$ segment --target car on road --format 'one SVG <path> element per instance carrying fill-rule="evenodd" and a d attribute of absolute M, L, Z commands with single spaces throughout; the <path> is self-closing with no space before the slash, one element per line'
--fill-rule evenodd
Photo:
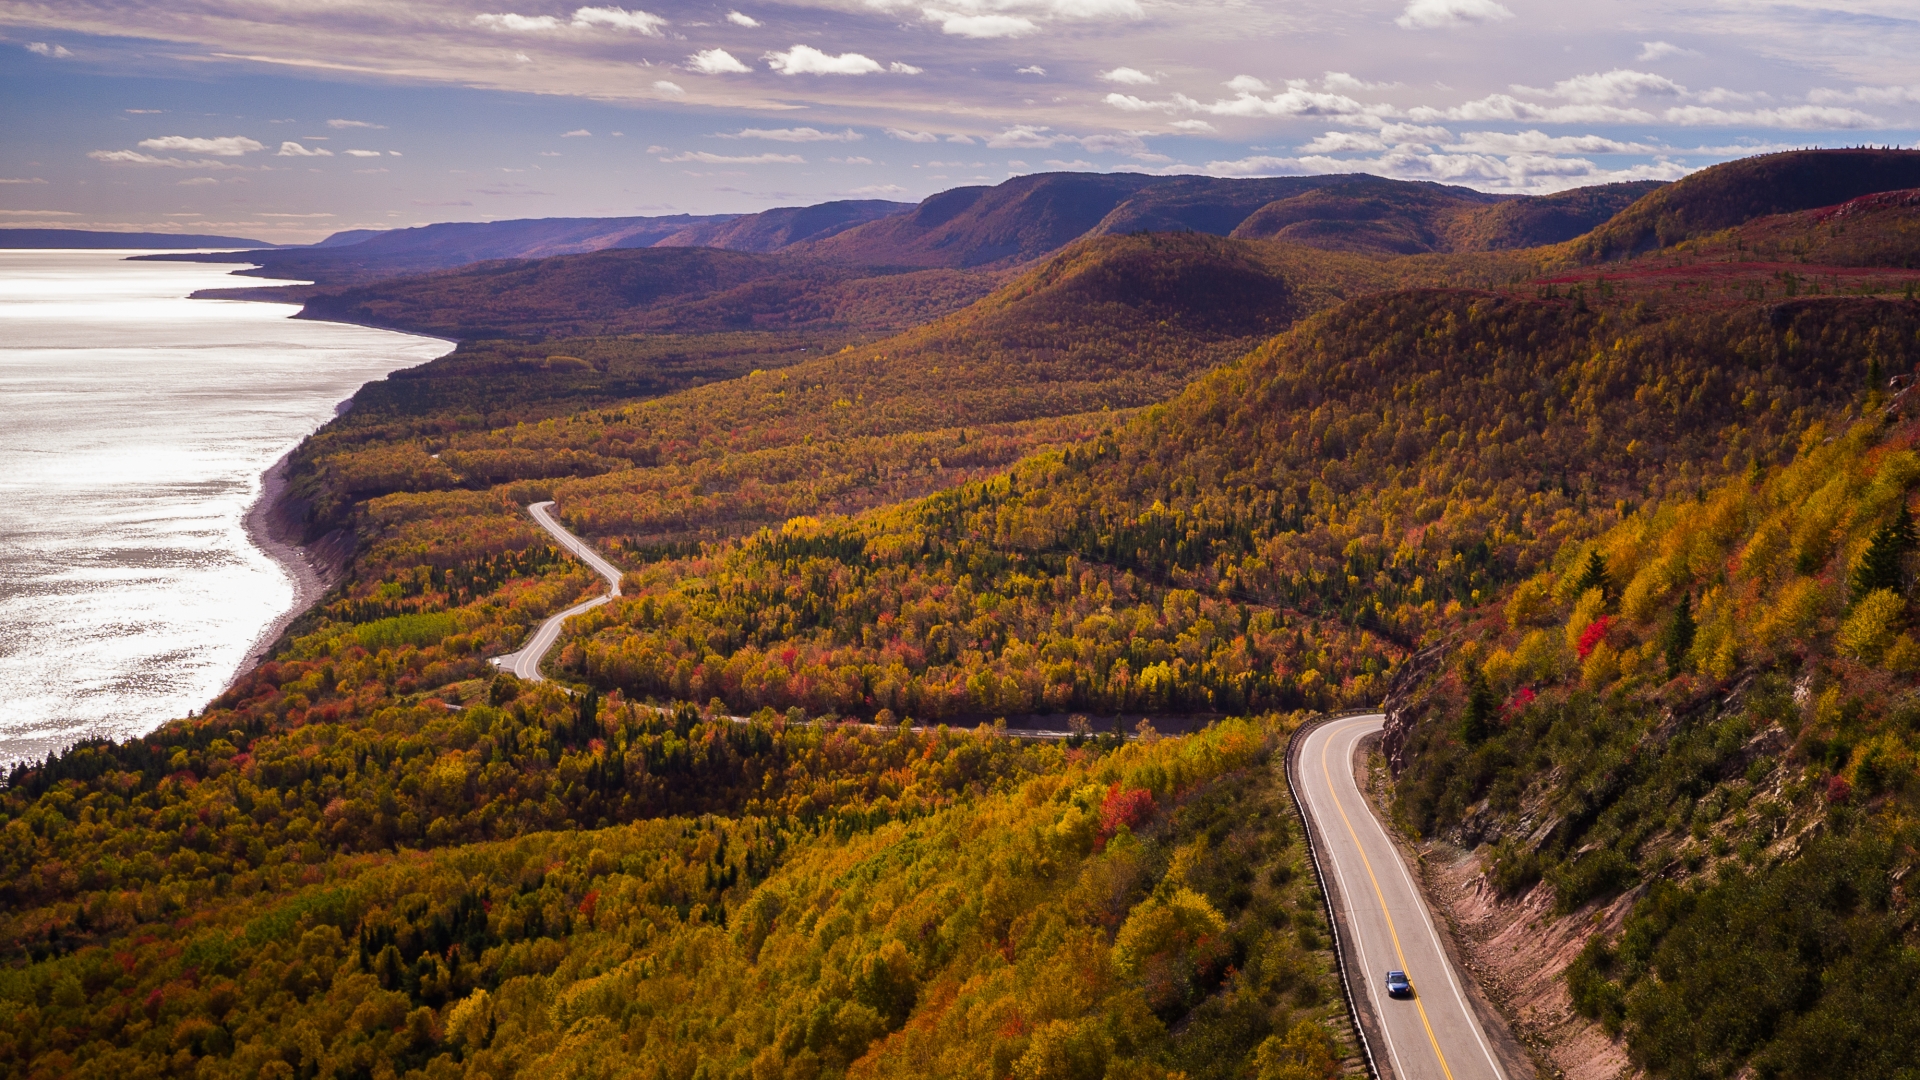
<path fill-rule="evenodd" d="M 1386 973 L 1385 984 L 1389 996 L 1397 998 L 1412 996 L 1413 988 L 1405 973 L 1398 970 L 1391 970 Z"/>

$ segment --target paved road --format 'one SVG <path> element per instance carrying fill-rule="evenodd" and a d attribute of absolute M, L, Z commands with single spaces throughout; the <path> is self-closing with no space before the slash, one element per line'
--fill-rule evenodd
<path fill-rule="evenodd" d="M 608 581 L 611 588 L 610 593 L 584 602 L 551 616 L 541 624 L 527 645 L 517 652 L 494 658 L 492 663 L 524 680 L 541 682 L 540 661 L 556 642 L 564 624 L 569 618 L 606 603 L 620 595 L 621 571 L 597 553 L 590 545 L 564 528 L 549 512 L 554 502 L 546 501 L 528 506 L 529 514 L 567 550 Z"/>
<path fill-rule="evenodd" d="M 1357 786 L 1353 761 L 1360 741 L 1382 728 L 1385 717 L 1375 714 L 1331 721 L 1307 733 L 1294 764 L 1293 782 L 1310 818 L 1312 837 L 1330 896 L 1343 917 L 1342 956 L 1360 1010 L 1375 1017 L 1373 1053 L 1382 1071 L 1401 1080 L 1508 1080 L 1444 950 L 1434 920 L 1399 853 Z M 1384 991 L 1384 974 L 1392 968 L 1406 972 L 1416 991 L 1411 999 L 1392 999 Z"/>

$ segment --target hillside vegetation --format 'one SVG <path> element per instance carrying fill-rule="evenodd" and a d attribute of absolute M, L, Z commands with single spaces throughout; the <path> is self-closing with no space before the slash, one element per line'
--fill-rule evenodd
<path fill-rule="evenodd" d="M 1878 192 L 1920 187 L 1920 151 L 1859 149 L 1777 153 L 1742 159 L 1702 171 L 1649 194 L 1582 239 L 1574 248 L 1577 259 L 1588 262 L 1626 257 L 1741 224 L 1760 217 L 1830 206 Z"/>
<path fill-rule="evenodd" d="M 1831 202 L 1740 211 L 1754 176 L 1823 175 L 1827 165 L 1762 158 L 1652 192 L 1625 186 L 1527 202 L 1351 177 L 1274 181 L 1045 176 L 943 197 L 782 254 L 651 248 L 495 264 L 363 289 L 351 302 L 466 337 L 451 356 L 369 387 L 292 459 L 310 530 L 352 539 L 349 577 L 207 711 L 126 743 L 93 742 L 11 771 L 0 798 L 0 1072 L 25 1076 L 484 1077 L 627 1074 L 686 1080 L 913 1076 L 1325 1080 L 1358 1068 L 1277 751 L 1308 710 L 1389 704 L 1394 811 L 1410 831 L 1478 847 L 1491 893 L 1580 925 L 1591 940 L 1565 975 L 1575 1005 L 1655 1077 L 1897 1075 L 1919 1052 L 1906 873 L 1912 860 L 1920 636 L 1911 613 L 1920 432 L 1908 386 L 1920 362 L 1914 204 L 1896 169 Z M 600 585 L 527 518 L 539 498 L 627 571 L 620 599 L 570 622 L 540 684 L 524 685 L 486 663 Z M 1664 204 L 1735 207 L 1685 239 L 1592 266 L 1562 233 L 1622 202 L 1620 230 Z M 1134 230 L 1128 223 L 1224 221 L 1226 200 L 1280 239 Z M 851 253 L 881 235 L 914 258 L 854 268 Z M 1073 736 L 1045 744 L 1006 737 L 1038 719 Z"/>

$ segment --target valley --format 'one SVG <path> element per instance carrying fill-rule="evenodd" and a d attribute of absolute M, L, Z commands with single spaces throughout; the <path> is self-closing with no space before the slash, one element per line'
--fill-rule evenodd
<path fill-rule="evenodd" d="M 1332 824 L 1295 813 L 1285 748 L 1329 712 L 1379 710 L 1392 826 L 1462 854 L 1448 874 L 1514 925 L 1567 935 L 1540 976 L 1580 1019 L 1555 1026 L 1509 1015 L 1528 1040 L 1573 1040 L 1645 1077 L 1897 1075 L 1920 1043 L 1910 871 L 1920 689 L 1911 490 L 1920 483 L 1920 151 L 1771 153 L 1688 176 L 1524 200 L 1356 175 L 1248 181 L 1059 173 L 828 212 L 387 236 L 260 259 L 269 271 L 312 262 L 303 315 L 453 337 L 453 353 L 371 384 L 290 457 L 287 516 L 349 558 L 342 581 L 216 702 L 140 739 L 88 742 L 13 770 L 0 794 L 0 1070 L 8 1075 L 865 1077 L 886 1075 L 1321 1078 L 1364 1071 L 1315 866 Z M 1464 997 L 1433 1043 L 1451 1061 L 1477 1046 Z M 570 556 L 529 505 L 584 539 L 615 576 Z M 549 648 L 521 652 L 543 621 L 572 608 Z M 1430 1011 L 1446 982 L 1414 971 Z"/>

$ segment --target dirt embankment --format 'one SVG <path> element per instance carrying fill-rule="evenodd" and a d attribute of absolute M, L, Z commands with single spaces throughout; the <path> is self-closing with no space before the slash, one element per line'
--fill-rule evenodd
<path fill-rule="evenodd" d="M 1638 892 L 1619 897 L 1606 907 L 1588 907 L 1558 918 L 1552 913 L 1552 891 L 1543 882 L 1518 898 L 1502 901 L 1488 883 L 1479 856 L 1448 844 L 1429 842 L 1418 845 L 1424 889 L 1431 904 L 1446 917 L 1468 967 L 1539 1063 L 1566 1080 L 1612 1080 L 1642 1075 L 1628 1060 L 1624 1047 L 1595 1023 L 1574 1014 L 1563 974 L 1593 933 L 1616 933 Z"/>

